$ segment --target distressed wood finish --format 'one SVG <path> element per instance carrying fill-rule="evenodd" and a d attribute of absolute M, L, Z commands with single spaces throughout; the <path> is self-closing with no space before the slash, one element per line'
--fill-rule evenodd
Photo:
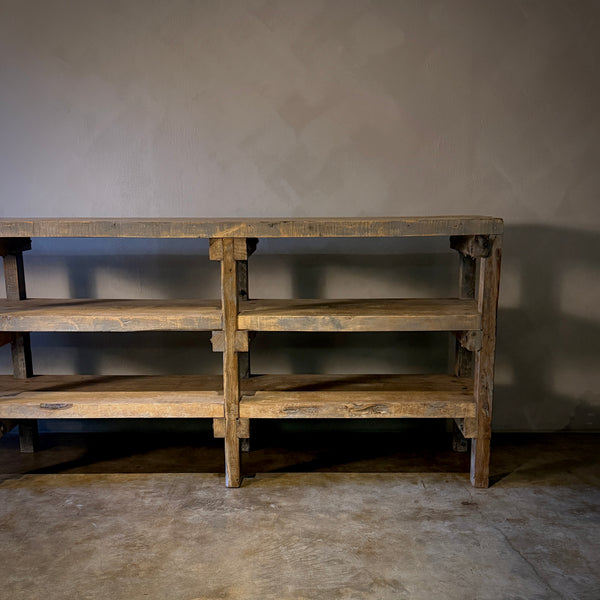
<path fill-rule="evenodd" d="M 0 240 L 0 253 L 3 257 L 6 292 L 7 302 L 14 302 L 18 305 L 26 301 L 27 297 L 23 258 L 23 251 L 31 250 L 31 238 L 7 238 Z M 30 378 L 33 374 L 33 369 L 29 328 L 17 333 L 13 333 L 11 341 L 11 352 L 14 377 L 18 379 Z M 32 453 L 36 451 L 38 442 L 38 421 L 30 420 L 28 421 L 19 421 L 19 432 L 20 450 L 24 453 Z"/>
<path fill-rule="evenodd" d="M 224 416 L 222 395 L 215 392 L 205 392 L 183 391 L 178 392 L 166 391 L 159 392 L 111 391 L 99 392 L 68 391 L 64 392 L 25 392 L 13 397 L 0 399 L 0 419 L 76 419 L 99 418 L 213 418 Z"/>
<path fill-rule="evenodd" d="M 241 482 L 240 445 L 238 429 L 240 390 L 240 383 L 238 353 L 236 349 L 236 327 L 239 299 L 237 264 L 234 249 L 234 238 L 222 239 L 222 250 L 221 271 L 222 293 L 223 328 L 225 339 L 225 345 L 223 353 L 223 381 L 225 409 L 225 433 L 224 437 L 226 482 L 227 487 L 239 487 Z"/>
<path fill-rule="evenodd" d="M 293 300 L 249 300 L 241 308 L 237 323 L 240 329 L 259 331 L 323 331 L 327 332 L 346 331 L 445 331 L 479 329 L 481 321 L 475 301 L 454 299 L 383 299 L 361 300 Z"/>
<path fill-rule="evenodd" d="M 392 237 L 481 235 L 502 234 L 503 224 L 501 219 L 483 216 L 433 216 L 429 217 L 330 218 L 304 218 L 182 219 L 80 219 L 68 218 L 46 219 L 0 219 L 0 237 L 126 237 L 149 238 L 265 238 L 288 237 Z"/>
<path fill-rule="evenodd" d="M 242 399 L 240 405 L 240 416 L 248 418 L 449 418 L 476 416 L 472 380 L 446 375 L 391 375 L 387 376 L 321 375 L 305 375 L 301 376 L 265 376 L 251 377 L 249 381 L 243 383 Z"/>
<path fill-rule="evenodd" d="M 493 217 L 451 216 L 447 217 L 209 219 L 0 219 L 0 254 L 4 259 L 7 299 L 0 301 L 0 345 L 11 343 L 15 377 L 0 376 L 0 435 L 19 424 L 23 452 L 32 450 L 37 437 L 37 418 L 212 418 L 215 437 L 224 437 L 226 486 L 239 487 L 242 480 L 240 447 L 247 443 L 253 418 L 447 418 L 455 424 L 454 448 L 467 449 L 466 438 L 471 438 L 471 481 L 476 488 L 488 486 L 497 302 L 500 272 L 502 220 Z M 333 299 L 249 300 L 248 259 L 260 238 L 398 237 L 447 236 L 460 257 L 458 298 L 416 299 Z M 31 237 L 209 238 L 209 257 L 221 263 L 221 301 L 189 300 L 26 299 L 22 252 L 31 248 Z M 366 331 L 450 331 L 457 337 L 454 375 L 250 375 L 249 342 L 255 331 L 357 332 Z M 223 376 L 32 376 L 29 331 L 154 331 L 212 331 L 212 349 L 223 353 Z"/>
<path fill-rule="evenodd" d="M 455 354 L 455 376 L 473 378 L 474 352 L 481 349 L 482 341 L 481 330 L 466 332 L 455 332 L 457 338 Z M 459 272 L 458 279 L 459 299 L 475 300 L 477 263 L 475 259 L 468 253 L 463 251 L 471 246 L 465 239 L 461 238 L 460 243 L 456 240 L 451 245 L 459 250 Z M 453 436 L 452 445 L 454 450 L 460 452 L 468 452 L 468 446 L 467 439 L 475 437 L 476 418 L 456 419 L 453 426 Z"/>
<path fill-rule="evenodd" d="M 479 488 L 487 488 L 489 483 L 490 448 L 495 354 L 497 314 L 502 249 L 500 236 L 494 236 L 490 238 L 491 248 L 489 257 L 481 261 L 479 280 L 478 300 L 482 317 L 482 348 L 475 353 L 474 376 L 474 391 L 477 410 L 477 435 L 471 441 L 471 460 L 470 475 L 472 484 Z"/>
<path fill-rule="evenodd" d="M 220 329 L 222 324 L 220 305 L 218 301 L 206 300 L 144 300 L 82 299 L 30 299 L 19 301 L 0 301 L 0 331 L 10 332 L 33 331 L 47 332 L 58 331 L 72 332 L 129 331 L 152 331 L 165 330 L 192 331 Z"/>
<path fill-rule="evenodd" d="M 18 381 L 8 376 L 0 376 L 0 419 L 42 418 L 47 419 L 82 418 L 207 418 L 224 417 L 223 403 L 222 380 L 221 376 L 92 376 L 72 375 L 56 376 L 44 375 Z"/>

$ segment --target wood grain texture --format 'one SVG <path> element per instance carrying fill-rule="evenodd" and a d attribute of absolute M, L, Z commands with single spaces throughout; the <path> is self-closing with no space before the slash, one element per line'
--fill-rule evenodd
<path fill-rule="evenodd" d="M 127 331 L 180 330 L 190 331 L 220 329 L 222 324 L 220 302 L 210 300 L 142 300 L 82 299 L 31 299 L 19 301 L 0 300 L 0 331 L 10 332 L 33 331 L 47 332 L 54 331 L 85 331 L 89 332 L 109 331 L 114 332 Z"/>
<path fill-rule="evenodd" d="M 4 240 L 3 257 L 6 294 L 7 302 L 12 302 L 19 306 L 27 298 L 22 249 L 31 248 L 31 242 L 28 238 L 19 243 L 19 240 Z M 11 342 L 11 353 L 13 368 L 13 373 L 16 378 L 25 378 L 33 376 L 33 368 L 30 337 L 28 327 L 19 333 L 13 334 Z M 31 443 L 23 444 L 27 452 L 35 450 L 32 445 L 35 441 L 36 437 L 33 433 L 30 437 Z"/>
<path fill-rule="evenodd" d="M 32 453 L 36 452 L 39 444 L 38 420 L 30 419 L 18 421 L 19 429 L 19 435 L 20 453 Z"/>
<path fill-rule="evenodd" d="M 38 219 L 0 219 L 0 237 L 126 237 L 149 238 L 261 238 L 288 237 L 395 237 L 473 235 L 501 234 L 503 229 L 502 219 L 483 216 L 433 216 L 427 217 L 319 218 L 282 218 L 210 219 L 146 219 L 100 218 L 92 219 L 70 218 Z"/>
<path fill-rule="evenodd" d="M 24 380 L 17 380 L 9 376 L 0 376 L 0 419 L 14 419 L 105 418 L 183 418 L 224 417 L 222 381 L 221 376 L 93 376 L 71 375 L 67 376 L 37 376 Z"/>
<path fill-rule="evenodd" d="M 474 486 L 480 488 L 488 487 L 489 481 L 490 446 L 495 355 L 497 315 L 502 249 L 500 236 L 495 236 L 490 239 L 492 245 L 489 258 L 483 259 L 480 266 L 478 301 L 482 317 L 482 349 L 475 353 L 474 378 L 474 391 L 477 410 L 477 436 L 472 440 L 471 451 L 471 466 L 470 471 L 471 481 Z"/>
<path fill-rule="evenodd" d="M 241 305 L 238 321 L 238 328 L 256 331 L 445 331 L 479 329 L 481 321 L 475 301 L 455 299 L 380 299 L 358 300 L 305 300 L 294 299 L 290 300 L 251 300 Z"/>
<path fill-rule="evenodd" d="M 225 412 L 225 474 L 227 487 L 239 487 L 241 483 L 240 446 L 238 432 L 239 404 L 240 396 L 240 383 L 238 354 L 236 350 L 236 327 L 239 299 L 237 264 L 234 239 L 228 238 L 222 240 L 223 255 L 221 266 L 223 325 L 225 340 L 223 355 L 223 381 Z"/>
<path fill-rule="evenodd" d="M 242 399 L 240 405 L 240 416 L 248 418 L 394 418 L 473 417 L 475 413 L 472 380 L 449 375 L 258 375 L 242 382 Z"/>

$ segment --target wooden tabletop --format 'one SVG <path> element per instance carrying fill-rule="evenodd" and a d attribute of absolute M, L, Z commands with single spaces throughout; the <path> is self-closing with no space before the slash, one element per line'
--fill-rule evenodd
<path fill-rule="evenodd" d="M 346 237 L 404 237 L 423 236 L 484 235 L 503 234 L 503 222 L 501 218 L 481 216 L 434 216 L 422 217 L 293 218 L 213 218 L 209 219 L 187 218 L 72 218 L 0 219 L 0 238 L 15 237 L 77 237 L 88 238 L 101 237 L 148 238 L 202 238 L 235 237 L 243 238 Z"/>

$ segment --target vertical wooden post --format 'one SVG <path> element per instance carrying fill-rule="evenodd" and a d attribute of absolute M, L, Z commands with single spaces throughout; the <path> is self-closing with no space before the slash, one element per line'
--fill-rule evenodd
<path fill-rule="evenodd" d="M 459 298 L 464 299 L 471 299 L 475 298 L 476 284 L 476 261 L 473 257 L 459 253 Z M 461 377 L 473 377 L 473 370 L 474 358 L 473 353 L 466 348 L 457 339 L 456 343 L 455 366 L 455 375 Z M 466 452 L 468 449 L 468 443 L 457 424 L 453 421 L 453 427 L 452 446 L 454 451 L 459 452 Z"/>
<path fill-rule="evenodd" d="M 222 241 L 221 277 L 221 285 L 224 339 L 223 364 L 225 415 L 225 463 L 226 483 L 227 487 L 237 487 L 241 485 L 240 446 L 238 431 L 240 389 L 238 353 L 235 345 L 237 326 L 238 306 L 239 302 L 237 264 L 234 253 L 234 239 L 225 237 Z"/>
<path fill-rule="evenodd" d="M 248 259 L 237 261 L 237 282 L 238 302 L 241 303 L 249 299 Z M 250 351 L 248 348 L 248 352 L 238 352 L 238 362 L 240 378 L 249 378 L 251 373 L 250 360 Z M 241 452 L 250 452 L 250 438 L 241 438 Z"/>
<path fill-rule="evenodd" d="M 3 257 L 6 294 L 7 300 L 26 300 L 26 291 L 23 258 L 23 251 L 31 249 L 31 240 L 27 238 L 9 238 L 0 241 L 0 253 Z M 13 373 L 15 377 L 21 379 L 33 376 L 33 372 L 30 339 L 29 333 L 15 333 L 11 342 L 11 347 L 13 367 Z M 21 452 L 31 453 L 35 452 L 37 445 L 38 429 L 36 420 L 19 421 L 20 443 Z"/>
<path fill-rule="evenodd" d="M 495 356 L 497 310 L 498 300 L 502 249 L 501 244 L 502 236 L 489 236 L 490 245 L 488 257 L 480 259 L 478 302 L 482 320 L 482 347 L 475 353 L 474 376 L 474 389 L 477 411 L 477 436 L 472 440 L 470 478 L 474 487 L 485 488 L 489 486 L 489 474 L 492 406 Z"/>

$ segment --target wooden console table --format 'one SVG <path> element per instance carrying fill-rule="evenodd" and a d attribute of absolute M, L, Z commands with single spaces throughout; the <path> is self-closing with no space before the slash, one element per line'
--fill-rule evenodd
<path fill-rule="evenodd" d="M 503 223 L 499 218 L 470 216 L 402 218 L 224 219 L 0 219 L 0 252 L 4 261 L 7 300 L 0 300 L 0 344 L 11 344 L 14 376 L 0 376 L 0 433 L 19 423 L 22 451 L 34 450 L 38 419 L 67 418 L 213 418 L 215 436 L 224 438 L 227 487 L 241 485 L 240 440 L 249 437 L 251 418 L 453 418 L 464 437 L 471 439 L 471 481 L 475 487 L 488 487 L 497 304 L 499 285 Z M 410 236 L 446 236 L 459 256 L 458 292 L 455 298 L 431 299 L 332 300 L 257 300 L 248 298 L 248 259 L 260 238 L 369 237 L 405 237 Z M 23 252 L 31 248 L 31 237 L 210 238 L 209 258 L 221 264 L 221 300 L 176 300 L 26 299 Z M 457 341 L 455 372 L 432 375 L 250 375 L 248 368 L 249 335 L 253 331 L 357 332 L 362 331 L 453 331 Z M 93 331 L 150 331 L 212 331 L 213 350 L 223 354 L 223 376 L 149 376 L 33 375 L 29 332 Z"/>

